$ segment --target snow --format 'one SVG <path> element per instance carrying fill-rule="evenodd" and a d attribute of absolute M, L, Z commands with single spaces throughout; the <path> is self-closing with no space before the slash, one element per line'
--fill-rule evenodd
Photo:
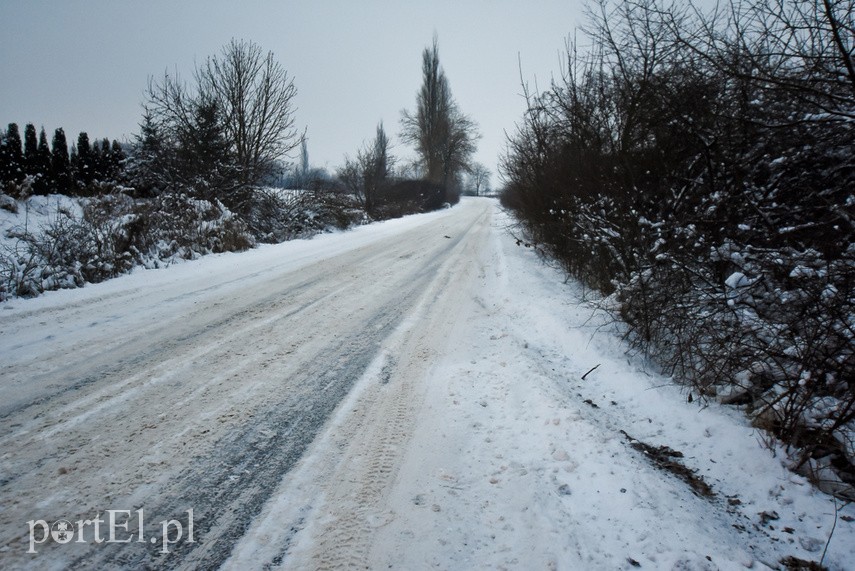
<path fill-rule="evenodd" d="M 256 524 L 240 543 L 226 569 L 262 568 L 278 555 L 282 568 L 326 568 L 343 559 L 371 568 L 440 569 L 500 568 L 531 569 L 633 568 L 682 569 L 776 568 L 787 554 L 818 561 L 834 524 L 834 501 L 785 468 L 781 449 L 770 452 L 738 411 L 715 405 L 686 404 L 686 395 L 669 380 L 644 369 L 643 364 L 627 356 L 603 316 L 584 304 L 581 292 L 502 232 L 510 220 L 496 213 L 488 243 L 479 254 L 477 279 L 459 283 L 467 291 L 453 332 L 412 398 L 420 404 L 390 487 L 352 510 L 360 525 L 348 526 L 345 540 L 337 531 L 351 519 L 339 517 L 341 498 L 361 498 L 364 490 L 348 453 L 339 451 L 342 442 L 355 437 L 347 415 L 371 416 L 355 400 L 342 407 L 339 417 L 293 473 L 288 475 Z M 715 499 L 700 498 L 682 481 L 652 466 L 644 455 L 631 449 L 621 430 L 644 442 L 669 446 L 684 453 L 684 463 L 713 486 Z M 855 557 L 854 525 L 839 521 L 824 564 L 843 570 Z M 378 360 L 361 380 L 360 391 L 375 389 L 383 364 Z M 840 512 L 854 515 L 851 505 Z M 584 380 L 580 377 L 599 364 Z"/>
<path fill-rule="evenodd" d="M 815 277 L 818 273 L 813 269 L 802 265 L 798 265 L 790 272 L 789 277 L 797 279 L 800 278 L 810 278 Z"/>
<path fill-rule="evenodd" d="M 335 371 L 339 356 L 319 361 L 325 347 L 349 344 L 348 326 L 363 340 L 356 353 L 369 352 L 357 379 L 293 467 L 278 477 L 221 566 L 226 569 L 327 569 L 342 566 L 408 569 L 645 569 L 775 569 L 786 555 L 819 562 L 828 541 L 824 564 L 831 569 L 848 569 L 855 557 L 855 506 L 842 507 L 834 530 L 836 502 L 787 469 L 784 450 L 764 448 L 764 435 L 751 427 L 738 409 L 693 399 L 673 381 L 626 352 L 608 317 L 586 303 L 583 291 L 505 232 L 511 221 L 491 199 L 466 199 L 456 208 L 240 253 L 209 256 L 161 270 L 143 270 L 103 283 L 5 303 L 0 310 L 0 357 L 11 372 L 0 385 L 3 414 L 28 401 L 41 413 L 37 417 L 3 416 L 3 468 L 32 465 L 31 477 L 4 488 L 1 555 L 12 569 L 34 561 L 10 558 L 21 545 L 8 540 L 10 528 L 42 513 L 31 513 L 33 504 L 58 516 L 75 500 L 104 509 L 97 487 L 121 510 L 123 496 L 146 506 L 169 491 L 169 477 L 190 474 L 193 459 L 210 457 L 206 471 L 228 463 L 214 436 L 248 429 L 262 417 L 263 405 L 302 389 L 285 381 L 305 368 Z M 134 372 L 106 381 L 52 401 L 52 385 L 69 382 L 60 374 L 43 383 L 26 382 L 45 373 L 55 351 L 82 348 L 114 337 L 116 365 Z M 712 487 L 713 498 L 696 495 L 685 481 L 657 466 L 625 436 L 653 446 L 666 446 L 683 454 L 679 460 Z M 56 466 L 75 465 L 79 455 L 93 463 L 55 483 Z M 150 344 L 157 363 L 134 365 L 136 343 Z M 50 443 L 47 434 L 73 436 L 80 452 Z M 63 566 L 61 551 L 46 552 L 39 566 Z M 83 430 L 99 435 L 99 447 L 87 452 Z M 387 329 L 368 324 L 374 316 L 395 315 Z M 414 292 L 395 299 L 395 292 L 415 279 Z M 130 471 L 139 457 L 141 466 L 159 466 L 151 473 Z M 308 307 L 307 314 L 288 317 L 291 306 Z M 97 454 L 106 448 L 113 458 L 107 463 Z M 234 331 L 215 329 L 219 318 Z M 747 278 L 731 275 L 735 289 Z M 197 539 L 206 551 L 204 525 Z M 181 344 L 193 332 L 201 339 Z"/>
<path fill-rule="evenodd" d="M 746 277 L 743 273 L 739 272 L 734 272 L 725 280 L 725 284 L 728 288 L 733 289 L 737 289 L 749 286 L 751 285 L 751 280 Z"/>
<path fill-rule="evenodd" d="M 14 246 L 16 239 L 10 233 L 22 233 L 26 231 L 34 232 L 50 223 L 60 210 L 64 210 L 80 216 L 81 208 L 78 202 L 69 197 L 62 195 L 32 196 L 26 201 L 18 202 L 3 194 L 5 199 L 10 201 L 9 209 L 0 209 L 0 247 L 9 248 Z"/>
<path fill-rule="evenodd" d="M 11 310 L 22 308 L 29 310 L 63 306 L 90 300 L 94 297 L 132 290 L 138 286 L 153 289 L 170 288 L 170 293 L 178 295 L 185 289 L 191 289 L 211 280 L 211 287 L 219 289 L 238 288 L 244 278 L 283 271 L 294 271 L 317 260 L 335 256 L 395 235 L 403 230 L 424 225 L 436 219 L 441 213 L 436 212 L 387 221 L 380 224 L 356 227 L 346 232 L 334 231 L 308 239 L 302 239 L 280 244 L 261 244 L 247 252 L 214 254 L 191 260 L 175 260 L 168 270 L 136 267 L 132 274 L 96 284 L 88 284 L 82 289 L 50 291 L 35 299 L 13 299 L 2 304 L 2 309 Z M 30 212 L 30 224 L 44 225 L 52 214 L 51 201 L 63 200 L 60 207 L 80 209 L 75 203 L 66 197 L 50 196 L 29 199 L 45 198 L 45 208 L 39 208 L 37 220 Z M 20 227 L 21 220 L 7 218 L 7 227 Z"/>

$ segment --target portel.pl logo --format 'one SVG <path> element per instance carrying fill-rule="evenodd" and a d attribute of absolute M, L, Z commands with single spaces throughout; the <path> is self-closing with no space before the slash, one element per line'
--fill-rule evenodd
<path fill-rule="evenodd" d="M 29 531 L 29 553 L 33 554 L 37 553 L 36 546 L 44 543 L 50 538 L 57 544 L 78 543 L 129 543 L 133 541 L 141 543 L 161 544 L 160 553 L 169 554 L 169 546 L 183 540 L 185 531 L 187 535 L 185 542 L 194 544 L 193 527 L 193 509 L 187 510 L 187 526 L 185 530 L 181 522 L 175 519 L 160 521 L 160 535 L 153 535 L 146 539 L 144 532 L 144 509 L 134 510 L 136 517 L 132 518 L 132 510 L 106 510 L 104 520 L 99 512 L 94 519 L 82 519 L 75 522 L 62 519 L 51 524 L 41 519 L 28 521 Z M 132 520 L 136 523 L 136 532 L 130 532 Z"/>

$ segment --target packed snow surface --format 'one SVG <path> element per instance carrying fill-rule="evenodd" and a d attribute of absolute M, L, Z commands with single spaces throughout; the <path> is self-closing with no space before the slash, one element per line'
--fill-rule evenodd
<path fill-rule="evenodd" d="M 378 569 L 775 569 L 789 555 L 845 570 L 855 563 L 855 508 L 841 505 L 783 467 L 783 450 L 769 451 L 738 410 L 701 402 L 626 353 L 607 318 L 584 301 L 584 291 L 544 264 L 506 231 L 512 222 L 492 200 L 470 199 L 451 209 L 237 254 L 211 256 L 160 270 L 141 271 L 105 283 L 0 305 L 0 495 L 0 568 L 124 568 L 328 569 L 350 567 Z M 167 554 L 148 542 L 94 543 L 90 529 L 76 543 L 46 541 L 31 554 L 28 521 L 89 520 L 109 510 L 146 510 L 145 536 L 156 533 L 158 522 L 193 510 L 194 542 L 178 542 Z M 683 471 L 710 486 L 707 494 L 654 461 L 665 445 Z M 138 533 L 132 517 L 127 533 Z"/>

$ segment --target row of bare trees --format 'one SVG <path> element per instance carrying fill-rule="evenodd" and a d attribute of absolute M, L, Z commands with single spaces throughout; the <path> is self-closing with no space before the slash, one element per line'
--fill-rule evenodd
<path fill-rule="evenodd" d="M 546 93 L 528 94 L 528 109 L 513 138 L 502 166 L 507 185 L 502 201 L 516 212 L 529 239 L 560 261 L 568 272 L 611 297 L 605 299 L 629 328 L 629 338 L 698 395 L 746 405 L 756 422 L 799 450 L 793 463 L 839 492 L 855 483 L 855 203 L 851 192 L 855 185 L 855 68 L 855 6 L 852 0 L 746 0 L 706 13 L 688 3 L 598 1 L 590 7 L 583 41 L 568 43 L 566 68 Z"/>

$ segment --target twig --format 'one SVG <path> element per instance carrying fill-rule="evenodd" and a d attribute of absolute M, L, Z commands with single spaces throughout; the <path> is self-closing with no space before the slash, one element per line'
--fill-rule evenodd
<path fill-rule="evenodd" d="M 588 375 L 599 367 L 602 364 L 598 364 L 592 368 L 582 375 L 581 380 L 585 380 Z"/>
<path fill-rule="evenodd" d="M 821 568 L 835 530 L 838 518 L 838 508 L 836 502 L 836 498 L 832 495 L 832 499 L 834 503 L 834 521 L 827 541 L 824 549 L 819 563 Z M 840 508 L 845 507 L 846 504 Z"/>

